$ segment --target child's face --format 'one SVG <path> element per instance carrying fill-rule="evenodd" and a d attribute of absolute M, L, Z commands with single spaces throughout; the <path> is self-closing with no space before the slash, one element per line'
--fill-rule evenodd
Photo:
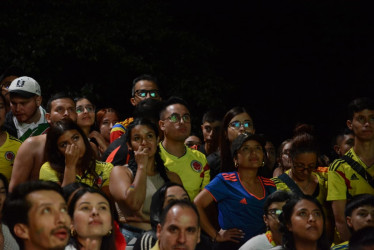
<path fill-rule="evenodd" d="M 353 210 L 351 216 L 347 216 L 347 223 L 349 227 L 353 229 L 353 231 L 356 231 L 367 226 L 374 227 L 374 207 L 369 205 L 365 205 L 363 206 L 356 208 L 358 209 Z"/>

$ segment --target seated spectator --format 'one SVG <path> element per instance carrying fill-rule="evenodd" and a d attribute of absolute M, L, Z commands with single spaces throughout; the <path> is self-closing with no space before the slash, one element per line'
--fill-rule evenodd
<path fill-rule="evenodd" d="M 140 118 L 133 121 L 127 128 L 126 139 L 129 150 L 130 157 L 130 161 L 129 165 L 121 166 L 115 166 L 110 175 L 110 184 L 109 186 L 111 194 L 118 207 L 120 214 L 120 221 L 124 222 L 121 229 L 129 245 L 131 245 L 132 238 L 137 238 L 144 232 L 151 229 L 150 220 L 150 208 L 152 195 L 165 183 L 170 181 L 182 184 L 178 175 L 166 169 L 162 160 L 159 154 L 158 139 L 158 129 L 156 125 L 148 120 Z"/>
<path fill-rule="evenodd" d="M 8 194 L 8 183 L 7 179 L 4 175 L 0 173 L 0 220 L 1 224 L 0 235 L 0 249 L 5 249 L 16 250 L 20 249 L 16 241 L 10 232 L 8 226 L 3 223 L 2 214 L 3 207 L 7 196 Z"/>
<path fill-rule="evenodd" d="M 67 119 L 55 123 L 48 132 L 47 136 L 45 149 L 47 162 L 43 164 L 40 170 L 39 178 L 43 180 L 48 180 L 58 182 L 62 187 L 74 182 L 82 182 L 94 187 L 101 189 L 109 195 L 109 176 L 113 166 L 109 163 L 97 161 L 95 159 L 94 153 L 87 138 L 81 128 L 75 123 L 69 119 Z"/>
<path fill-rule="evenodd" d="M 275 191 L 275 184 L 269 179 L 258 176 L 259 168 L 264 165 L 265 149 L 265 141 L 261 136 L 257 135 L 244 133 L 239 135 L 232 143 L 231 152 L 236 171 L 218 174 L 198 195 L 194 201 L 198 208 L 201 219 L 201 226 L 205 233 L 209 235 L 212 240 L 217 242 L 217 249 L 237 249 L 248 240 L 254 236 L 265 232 L 266 227 L 262 217 L 264 204 L 268 196 Z M 217 231 L 208 218 L 206 209 L 213 202 L 217 202 L 219 213 L 218 217 L 220 229 Z"/>
<path fill-rule="evenodd" d="M 192 149 L 199 150 L 201 145 L 201 140 L 196 134 L 192 133 L 191 133 L 189 137 L 186 138 L 185 143 L 186 146 Z"/>
<path fill-rule="evenodd" d="M 239 250 L 263 250 L 270 249 L 278 245 L 281 245 L 282 239 L 282 235 L 279 231 L 279 217 L 282 212 L 282 207 L 291 196 L 289 192 L 281 190 L 279 190 L 269 195 L 264 204 L 264 213 L 263 218 L 266 225 L 267 229 L 266 233 L 258 235 L 252 238 L 245 243 Z"/>
<path fill-rule="evenodd" d="M 160 223 L 160 216 L 164 208 L 171 202 L 175 200 L 190 200 L 189 196 L 188 196 L 187 192 L 182 185 L 175 183 L 171 182 L 167 182 L 153 194 L 152 199 L 150 211 L 151 211 L 150 216 L 151 223 L 152 229 L 142 234 L 140 238 L 136 242 L 133 250 L 148 250 L 152 248 L 155 244 L 157 240 L 156 232 L 158 223 Z"/>
<path fill-rule="evenodd" d="M 365 227 L 374 227 L 374 195 L 368 194 L 360 194 L 352 197 L 352 198 L 347 204 L 345 210 L 346 223 L 351 234 Z M 349 241 L 345 241 L 345 242 L 335 245 L 330 248 L 333 250 L 348 249 Z"/>
<path fill-rule="evenodd" d="M 99 150 L 101 155 L 105 152 L 110 143 L 110 132 L 114 124 L 119 121 L 119 115 L 117 111 L 112 108 L 103 108 L 96 112 L 96 122 L 100 135 L 104 138 L 105 142 L 105 144 L 101 145 L 99 143 Z M 92 131 L 91 133 L 91 137 L 95 137 L 96 138 L 98 131 Z"/>
<path fill-rule="evenodd" d="M 111 203 L 104 193 L 100 192 L 99 190 L 89 187 L 87 188 L 81 188 L 76 191 L 69 200 L 68 211 L 72 219 L 71 234 L 72 236 L 65 250 L 85 249 L 103 249 L 114 250 L 116 249 L 115 240 L 114 219 L 114 210 L 111 206 Z"/>
<path fill-rule="evenodd" d="M 21 249 L 29 250 L 36 249 L 48 249 L 63 250 L 68 243 L 71 221 L 70 217 L 67 212 L 67 206 L 63 196 L 62 188 L 54 182 L 37 180 L 18 184 L 9 195 L 4 205 L 3 212 L 3 221 L 9 228 L 12 234 L 17 241 Z"/>
<path fill-rule="evenodd" d="M 184 249 L 190 250 L 195 249 L 196 245 L 200 240 L 200 221 L 199 214 L 194 204 L 189 201 L 181 200 L 175 200 L 170 203 L 161 213 L 160 222 L 157 226 L 157 236 L 158 240 L 152 250 Z"/>
<path fill-rule="evenodd" d="M 4 96 L 0 93 L 0 157 L 0 173 L 6 177 L 9 183 L 11 177 L 13 166 L 18 150 L 21 145 L 21 141 L 12 136 L 4 130 L 3 126 L 5 121 L 6 114 L 5 105 L 5 100 Z"/>
<path fill-rule="evenodd" d="M 308 196 L 301 197 L 299 196 L 295 196 L 288 200 L 282 209 L 283 211 L 279 218 L 280 222 L 280 230 L 282 234 L 282 246 L 278 246 L 272 249 L 286 249 L 303 250 L 307 249 L 318 250 L 325 250 L 329 249 L 329 244 L 325 232 L 325 217 L 320 203 L 315 198 Z"/>

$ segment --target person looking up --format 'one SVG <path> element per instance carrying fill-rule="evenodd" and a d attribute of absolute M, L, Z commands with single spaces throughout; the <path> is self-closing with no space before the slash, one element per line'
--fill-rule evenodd
<path fill-rule="evenodd" d="M 47 135 L 43 133 L 42 135 L 34 136 L 27 138 L 20 146 L 14 161 L 12 174 L 9 186 L 9 190 L 12 191 L 15 186 L 28 180 L 38 180 L 40 168 L 46 160 L 45 153 L 45 146 Z M 77 115 L 75 108 L 75 101 L 69 96 L 62 92 L 58 92 L 50 97 L 46 106 L 46 119 L 50 125 L 58 121 L 66 119 L 70 119 L 76 123 Z"/>
<path fill-rule="evenodd" d="M 63 250 L 68 243 L 71 221 L 67 211 L 67 206 L 63 196 L 62 188 L 54 182 L 37 180 L 25 182 L 17 185 L 9 195 L 4 205 L 3 212 L 3 221 L 9 228 L 21 249 L 29 250 L 40 249 L 48 249 Z"/>
<path fill-rule="evenodd" d="M 9 87 L 10 103 L 11 111 L 7 113 L 4 127 L 7 132 L 18 139 L 23 142 L 29 137 L 46 133 L 49 125 L 45 117 L 46 111 L 41 107 L 42 99 L 40 85 L 32 77 L 23 76 L 13 80 Z"/>
<path fill-rule="evenodd" d="M 344 210 L 347 202 L 352 196 L 363 193 L 374 194 L 374 187 L 371 180 L 374 175 L 374 144 L 374 100 L 364 97 L 354 99 L 348 104 L 348 114 L 347 127 L 354 132 L 355 138 L 354 145 L 341 159 L 337 159 L 329 166 L 328 173 L 328 191 L 327 200 L 332 202 L 332 208 L 335 220 L 337 230 L 341 238 L 342 242 L 349 239 L 350 234 L 346 225 Z"/>
<path fill-rule="evenodd" d="M 187 191 L 192 201 L 196 196 L 210 181 L 210 172 L 205 155 L 199 151 L 188 148 L 184 143 L 185 140 L 189 135 L 191 131 L 191 116 L 188 109 L 187 104 L 184 100 L 178 97 L 169 97 L 160 113 L 159 127 L 164 132 L 164 139 L 159 143 L 160 153 L 162 159 L 167 169 L 178 174 L 182 181 L 183 185 Z"/>
<path fill-rule="evenodd" d="M 149 98 L 158 100 L 162 100 L 160 93 L 159 84 L 156 78 L 150 75 L 144 74 L 137 77 L 133 80 L 132 87 L 130 102 L 135 107 L 142 101 Z M 123 121 L 116 123 L 113 127 L 110 134 L 110 143 L 121 137 L 122 134 L 126 133 L 126 129 L 128 125 L 133 121 L 133 117 L 129 117 Z"/>

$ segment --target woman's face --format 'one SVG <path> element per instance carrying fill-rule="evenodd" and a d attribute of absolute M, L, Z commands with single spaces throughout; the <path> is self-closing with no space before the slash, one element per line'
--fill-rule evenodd
<path fill-rule="evenodd" d="M 321 236 L 323 232 L 323 226 L 324 224 L 322 212 L 317 205 L 312 202 L 308 200 L 302 199 L 294 207 L 290 222 L 290 225 L 287 226 L 289 231 L 291 231 L 295 240 L 310 242 L 317 241 Z"/>
<path fill-rule="evenodd" d="M 238 150 L 237 154 L 237 158 L 236 160 L 239 166 L 239 168 L 258 168 L 262 166 L 263 166 L 263 162 L 264 154 L 263 149 L 260 143 L 254 140 L 249 140 L 245 142 L 244 142 L 240 149 Z"/>
<path fill-rule="evenodd" d="M 144 148 L 148 148 L 148 153 L 149 157 L 153 157 L 155 155 L 157 148 L 157 138 L 155 133 L 153 129 L 152 129 L 146 125 L 136 125 L 131 131 L 131 145 L 128 146 L 134 151 L 138 151 L 139 147 Z"/>
<path fill-rule="evenodd" d="M 108 234 L 109 231 L 112 230 L 112 218 L 109 204 L 107 200 L 101 195 L 97 193 L 91 193 L 87 192 L 77 201 L 75 205 L 72 224 L 78 236 L 78 239 L 93 238 L 102 237 Z"/>
<path fill-rule="evenodd" d="M 269 227 L 271 232 L 278 232 L 279 227 L 280 223 L 278 218 L 282 210 L 283 205 L 287 202 L 274 202 L 268 207 L 268 211 L 266 215 L 264 215 L 264 220 L 265 224 Z"/>
<path fill-rule="evenodd" d="M 189 200 L 189 197 L 187 193 L 181 187 L 177 186 L 172 186 L 168 188 L 165 194 L 165 198 L 163 206 L 164 209 L 171 201 L 176 200 Z"/>
<path fill-rule="evenodd" d="M 297 180 L 302 181 L 307 180 L 310 176 L 313 170 L 315 170 L 317 166 L 317 157 L 316 153 L 312 152 L 309 152 L 305 153 L 301 153 L 295 156 L 293 160 L 292 169 L 292 173 L 294 178 L 295 177 Z"/>
<path fill-rule="evenodd" d="M 2 211 L 3 205 L 7 195 L 6 192 L 6 190 L 4 182 L 1 179 L 0 182 L 0 212 Z"/>
<path fill-rule="evenodd" d="M 100 128 L 100 132 L 102 136 L 103 134 L 104 139 L 108 142 L 110 141 L 110 132 L 114 124 L 118 122 L 119 120 L 119 119 L 115 112 L 107 112 L 104 116 L 101 122 L 101 124 L 99 124 Z"/>
<path fill-rule="evenodd" d="M 57 145 L 59 152 L 65 156 L 67 151 L 73 151 L 78 150 L 79 158 L 81 158 L 84 156 L 86 149 L 86 145 L 85 147 L 84 141 L 81 134 L 75 129 L 71 130 L 67 130 L 58 138 Z"/>
<path fill-rule="evenodd" d="M 95 108 L 93 104 L 88 100 L 84 98 L 76 102 L 76 110 L 78 115 L 77 122 L 78 125 L 83 128 L 84 127 L 89 127 L 93 125 L 95 121 Z"/>
<path fill-rule="evenodd" d="M 229 123 L 227 129 L 227 137 L 230 143 L 240 134 L 244 133 L 245 132 L 250 133 L 254 133 L 255 131 L 252 119 L 251 118 L 248 113 L 240 113 L 232 118 Z"/>
<path fill-rule="evenodd" d="M 285 144 L 282 150 L 281 157 L 281 163 L 283 167 L 287 170 L 291 168 L 292 166 L 292 161 L 290 155 L 291 142 L 289 142 Z"/>

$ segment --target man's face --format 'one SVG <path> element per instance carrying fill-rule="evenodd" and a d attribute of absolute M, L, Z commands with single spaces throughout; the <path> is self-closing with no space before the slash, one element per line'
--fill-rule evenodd
<path fill-rule="evenodd" d="M 165 222 L 163 226 L 159 224 L 157 227 L 157 235 L 159 242 L 160 250 L 182 249 L 187 250 L 191 250 L 195 249 L 196 244 L 200 241 L 200 230 L 197 216 L 193 209 L 189 207 L 182 207 L 178 205 L 172 207 L 169 211 Z"/>
<path fill-rule="evenodd" d="M 370 141 L 374 139 L 374 110 L 370 110 L 366 109 L 359 112 L 354 113 L 354 115 L 352 121 L 348 119 L 347 124 L 348 128 L 352 130 L 357 138 L 363 141 Z"/>
<path fill-rule="evenodd" d="M 356 231 L 367 226 L 374 227 L 374 207 L 369 205 L 366 205 L 359 207 L 352 212 L 351 216 L 347 216 L 347 223 L 349 227 Z"/>
<path fill-rule="evenodd" d="M 20 123 L 30 123 L 32 119 L 36 113 L 41 103 L 41 98 L 40 96 L 36 96 L 29 98 L 23 98 L 19 96 L 14 96 L 10 98 L 10 102 L 11 110 L 13 114 Z"/>
<path fill-rule="evenodd" d="M 29 222 L 28 225 L 22 224 L 16 224 L 14 229 L 17 236 L 23 239 L 26 245 L 31 246 L 35 249 L 64 249 L 69 239 L 69 229 L 71 224 L 71 220 L 67 212 L 67 207 L 64 199 L 59 193 L 49 190 L 41 190 L 32 192 L 26 196 L 27 201 L 32 204 L 28 212 L 28 218 Z"/>
<path fill-rule="evenodd" d="M 150 98 L 161 100 L 161 98 L 159 95 L 159 91 L 157 86 L 154 82 L 146 80 L 140 80 L 135 84 L 134 91 L 134 95 L 130 100 L 133 106 L 135 106 L 141 101 Z"/>
<path fill-rule="evenodd" d="M 51 109 L 50 113 L 47 113 L 46 116 L 47 121 L 52 124 L 62 120 L 65 119 L 69 118 L 75 122 L 77 121 L 77 116 L 75 104 L 73 100 L 68 98 L 64 98 L 60 99 L 57 99 L 51 102 Z"/>
<path fill-rule="evenodd" d="M 220 130 L 221 125 L 221 121 L 216 121 L 212 122 L 204 122 L 201 126 L 202 131 L 204 139 L 204 142 L 207 144 L 218 147 L 219 130 Z"/>
<path fill-rule="evenodd" d="M 179 141 L 184 143 L 185 139 L 190 135 L 191 129 L 190 114 L 188 110 L 184 105 L 180 104 L 173 104 L 168 106 L 164 112 L 162 120 L 159 121 L 160 129 L 164 132 L 164 136 L 168 139 L 176 141 Z"/>
<path fill-rule="evenodd" d="M 339 145 L 338 153 L 341 157 L 343 155 L 351 149 L 354 145 L 354 135 L 352 134 L 348 134 L 344 135 Z"/>

